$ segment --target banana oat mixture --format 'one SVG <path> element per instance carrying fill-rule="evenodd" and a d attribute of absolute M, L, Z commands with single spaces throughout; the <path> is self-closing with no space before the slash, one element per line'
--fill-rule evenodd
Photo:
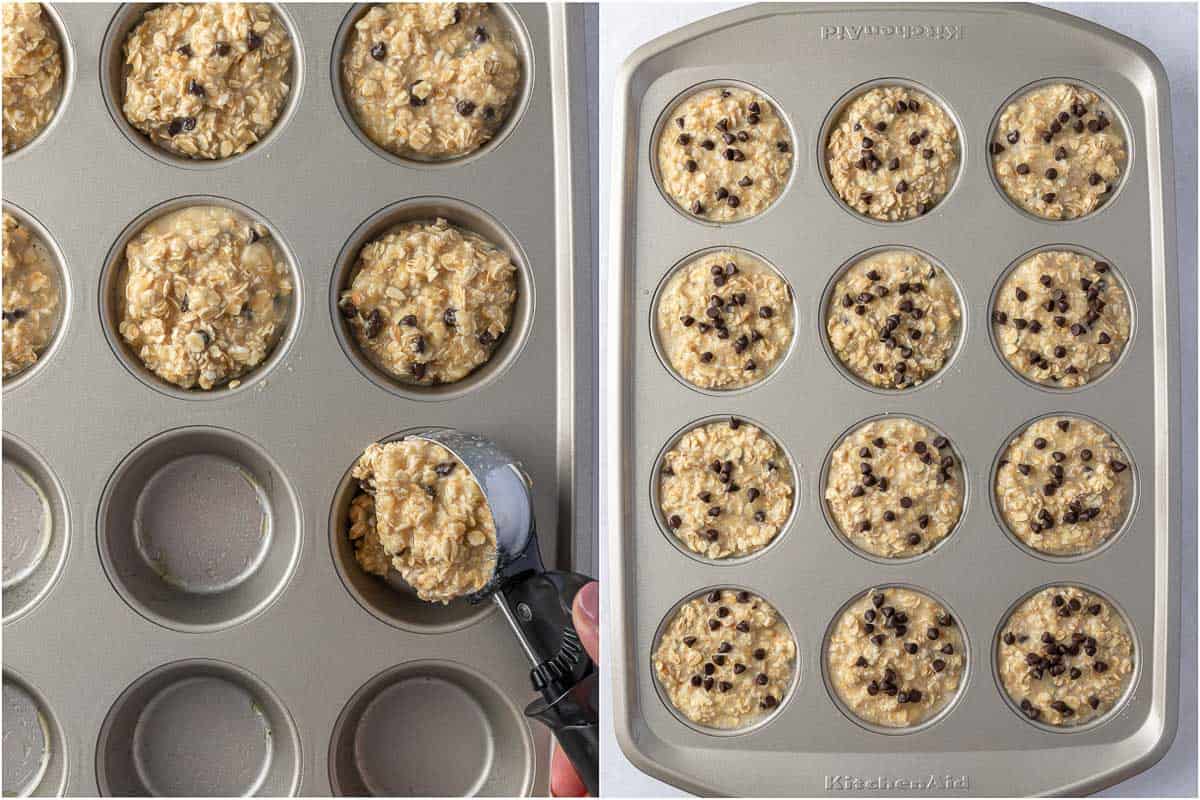
<path fill-rule="evenodd" d="M 1122 167 L 1127 157 L 1123 133 L 1113 123 L 1114 112 L 1094 92 L 1068 84 L 1053 84 L 1035 88 L 1008 105 L 1002 113 L 990 145 L 992 168 L 999 183 L 1010 199 L 1028 212 L 1047 219 L 1072 219 L 1090 214 L 1110 198 L 1122 174 Z"/>
<path fill-rule="evenodd" d="M 523 69 L 513 35 L 489 3 L 393 3 L 374 6 L 355 23 L 342 61 L 342 82 L 351 111 L 365 134 L 379 146 L 400 156 L 431 160 L 460 156 L 475 151 L 494 136 L 512 111 Z"/>
<path fill-rule="evenodd" d="M 996 646 L 997 666 L 1005 690 L 1027 718 L 1061 728 L 1087 723 L 1110 712 L 1122 698 L 1134 669 L 1134 647 L 1132 637 L 1118 611 L 1106 599 L 1076 586 L 1056 586 L 1042 590 L 1023 602 L 1005 623 Z"/>
<path fill-rule="evenodd" d="M 1053 555 L 1075 555 L 1093 551 L 1117 532 L 1125 521 L 1132 501 L 1132 479 L 1129 459 L 1108 431 L 1092 421 L 1076 417 L 1054 416 L 1035 421 L 1011 441 L 998 464 L 995 480 L 995 501 L 1005 524 L 1020 540 L 1033 549 Z"/>
<path fill-rule="evenodd" d="M 746 556 L 762 549 L 777 536 L 790 516 L 794 499 L 794 478 L 786 455 L 770 436 L 755 426 L 733 417 L 728 420 L 708 423 L 689 430 L 664 456 L 659 479 L 659 502 L 662 518 L 673 535 L 689 549 L 710 559 Z"/>
<path fill-rule="evenodd" d="M 1038 383 L 1065 388 L 1081 387 L 1102 375 L 1116 362 L 1129 338 L 1131 330 L 1130 308 L 1125 291 L 1109 264 L 1077 252 L 1054 250 L 1036 253 L 1017 266 L 1006 279 L 994 303 L 992 322 L 997 344 L 1007 361 L 1017 372 Z"/>
<path fill-rule="evenodd" d="M 349 286 L 343 291 L 338 305 L 362 352 L 378 367 L 402 382 L 428 386 L 458 382 L 489 360 L 511 324 L 517 293 L 516 268 L 508 254 L 477 234 L 459 228 L 440 218 L 433 222 L 404 223 L 365 245 L 360 251 Z"/>
<path fill-rule="evenodd" d="M 46 127 L 56 111 L 62 96 L 64 66 L 57 32 L 47 13 L 40 4 L 27 2 L 4 2 L 2 6 L 3 74 L 3 120 L 2 129 L 3 153 L 8 154 L 26 145 Z"/>
<path fill-rule="evenodd" d="M 831 130 L 826 148 L 828 173 L 834 188 L 843 201 L 857 212 L 882 221 L 897 221 L 918 217 L 932 209 L 951 189 L 959 168 L 959 141 L 956 126 L 946 111 L 935 101 L 923 93 L 905 86 L 885 86 L 868 90 L 848 104 Z"/>
<path fill-rule="evenodd" d="M 125 67 L 123 113 L 132 126 L 149 137 L 154 144 L 180 156 L 197 159 L 223 159 L 242 153 L 266 136 L 275 125 L 289 95 L 293 46 L 287 30 L 268 3 L 172 3 L 148 10 L 124 42 Z"/>
<path fill-rule="evenodd" d="M 146 368 L 168 382 L 186 389 L 210 390 L 223 384 L 235 389 L 242 377 L 263 361 L 276 346 L 290 316 L 293 277 L 282 252 L 265 225 L 250 220 L 234 210 L 219 206 L 191 206 L 169 213 L 150 222 L 128 242 L 118 282 L 120 305 L 117 315 L 119 334 Z"/>
<path fill-rule="evenodd" d="M 663 189 L 680 208 L 701 219 L 719 222 L 732 222 L 752 217 L 766 210 L 780 195 L 787 184 L 792 168 L 793 146 L 788 128 L 771 103 L 759 93 L 736 87 L 703 89 L 688 97 L 672 111 L 670 120 L 664 125 L 657 147 L 658 166 Z"/>
<path fill-rule="evenodd" d="M 681 266 L 666 284 L 659 299 L 657 324 L 665 357 L 675 371 L 691 384 L 708 389 L 731 389 L 749 386 L 768 375 L 788 351 L 793 335 L 793 305 L 791 289 L 772 267 L 745 251 L 730 249 L 702 255 Z"/>
<path fill-rule="evenodd" d="M 848 434 L 834 449 L 828 470 L 824 495 L 830 514 L 841 533 L 855 546 L 874 555 L 890 558 L 910 557 L 927 551 L 948 536 L 956 526 L 963 508 L 964 482 L 961 468 L 949 440 L 910 418 L 889 415 L 863 423 Z"/>
<path fill-rule="evenodd" d="M 60 320 L 62 299 L 61 277 L 43 245 L 28 228 L 6 211 L 3 215 L 3 378 L 9 378 L 32 366 L 52 339 Z"/>
<path fill-rule="evenodd" d="M 962 315 L 956 290 L 947 275 L 918 253 L 901 249 L 890 249 L 866 257 L 852 265 L 837 282 L 828 303 L 827 331 L 832 349 L 840 361 L 858 378 L 881 388 L 907 388 L 919 385 L 943 369 L 958 340 Z"/>
<path fill-rule="evenodd" d="M 669 701 L 687 718 L 706 727 L 728 730 L 749 726 L 779 707 L 791 686 L 797 650 L 792 634 L 776 610 L 762 598 L 742 589 L 715 589 L 685 602 L 668 624 L 653 655 L 654 672 Z"/>
<path fill-rule="evenodd" d="M 384 576 L 393 567 L 424 601 L 445 603 L 482 589 L 491 578 L 497 555 L 495 523 L 487 501 L 474 477 L 456 456 L 436 443 L 416 438 L 368 446 L 351 471 L 364 491 L 351 502 L 349 532 L 360 566 L 369 573 Z"/>
<path fill-rule="evenodd" d="M 825 656 L 828 676 L 839 698 L 860 719 L 877 725 L 899 728 L 915 726 L 936 715 L 957 695 L 965 669 L 966 651 L 955 618 L 928 595 L 908 589 L 894 587 L 869 590 L 845 610 L 830 635 Z"/>

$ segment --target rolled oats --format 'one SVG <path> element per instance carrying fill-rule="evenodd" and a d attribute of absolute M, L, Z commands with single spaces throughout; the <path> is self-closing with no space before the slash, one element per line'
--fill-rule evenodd
<path fill-rule="evenodd" d="M 32 366 L 37 360 L 54 335 L 61 316 L 62 294 L 61 279 L 44 246 L 33 233 L 8 212 L 3 213 L 3 378 L 9 378 Z"/>
<path fill-rule="evenodd" d="M 3 24 L 3 124 L 2 128 L 3 152 L 7 154 L 24 146 L 39 134 L 51 120 L 61 100 L 64 70 L 61 47 L 55 27 L 40 4 L 24 2 L 6 2 L 2 4 Z"/>
<path fill-rule="evenodd" d="M 154 219 L 129 241 L 118 280 L 120 305 L 117 316 L 119 333 L 147 369 L 181 388 L 209 390 L 241 378 L 265 359 L 277 343 L 289 317 L 293 286 L 290 268 L 266 227 L 222 206 L 190 206 Z"/>
<path fill-rule="evenodd" d="M 353 116 L 366 135 L 377 145 L 397 155 L 427 159 L 443 159 L 472 153 L 493 137 L 512 111 L 523 70 L 514 37 L 488 3 L 392 3 L 374 6 L 354 24 L 341 64 L 341 79 Z"/>

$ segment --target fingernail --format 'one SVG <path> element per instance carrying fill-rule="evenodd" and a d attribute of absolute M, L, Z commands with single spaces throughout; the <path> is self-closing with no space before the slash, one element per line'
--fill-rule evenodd
<path fill-rule="evenodd" d="M 578 602 L 581 612 L 588 621 L 599 624 L 599 583 L 593 581 L 582 588 L 579 592 Z"/>

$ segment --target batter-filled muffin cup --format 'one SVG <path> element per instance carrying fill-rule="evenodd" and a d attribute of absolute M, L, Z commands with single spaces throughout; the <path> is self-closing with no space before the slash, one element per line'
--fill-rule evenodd
<path fill-rule="evenodd" d="M 1109 263 L 1080 252 L 1054 249 L 1030 254 L 1007 274 L 993 301 L 992 329 L 997 348 L 1013 370 L 1031 382 L 1063 389 L 1085 386 L 1102 376 L 1117 362 L 1132 333 L 1131 307 L 1121 280 Z"/>
<path fill-rule="evenodd" d="M 439 218 L 431 222 L 404 222 L 361 247 L 348 284 L 342 291 L 337 307 L 351 329 L 360 351 L 377 367 L 399 382 L 421 386 L 452 384 L 468 376 L 491 358 L 505 333 L 510 329 L 517 295 L 517 268 L 508 253 L 483 237 Z"/>
<path fill-rule="evenodd" d="M 665 361 L 685 382 L 705 390 L 728 390 L 748 387 L 768 377 L 787 355 L 793 339 L 795 314 L 791 288 L 775 269 L 760 258 L 742 249 L 721 248 L 696 254 L 674 270 L 658 294 L 655 318 L 658 344 Z"/>
<path fill-rule="evenodd" d="M 64 67 L 61 44 L 55 24 L 40 3 L 8 2 L 2 5 L 3 71 L 3 115 L 2 134 L 4 155 L 16 151 L 36 138 L 52 120 L 63 95 Z"/>
<path fill-rule="evenodd" d="M 909 729 L 933 719 L 952 703 L 964 684 L 967 659 L 966 645 L 956 618 L 941 603 L 921 591 L 895 586 L 870 589 L 845 607 L 832 624 L 826 639 L 824 662 L 827 680 L 846 710 L 861 722 L 886 728 Z"/>
<path fill-rule="evenodd" d="M 795 500 L 795 480 L 789 458 L 777 442 L 766 431 L 735 416 L 700 424 L 684 433 L 662 456 L 657 479 L 657 501 L 663 524 L 679 545 L 709 560 L 749 556 L 765 548 L 780 534 L 789 521 Z"/>
<path fill-rule="evenodd" d="M 62 318 L 63 292 L 61 276 L 46 247 L 31 230 L 5 209 L 3 213 L 3 378 L 8 380 L 33 366 L 51 343 Z"/>
<path fill-rule="evenodd" d="M 446 160 L 471 154 L 495 137 L 517 105 L 525 69 L 514 33 L 491 3 L 392 3 L 375 5 L 354 23 L 339 64 L 342 89 L 351 115 L 364 134 L 379 147 L 400 157 L 427 161 Z"/>
<path fill-rule="evenodd" d="M 789 182 L 793 164 L 794 145 L 789 128 L 775 104 L 761 92 L 747 87 L 731 85 L 701 88 L 676 103 L 662 123 L 654 154 L 658 179 L 665 194 L 682 211 L 701 220 L 722 223 L 744 220 L 761 214 L 779 198 Z"/>
<path fill-rule="evenodd" d="M 1011 439 L 997 465 L 994 481 L 995 504 L 1003 522 L 1016 539 L 1033 550 L 1053 556 L 1072 556 L 1091 553 L 1111 539 L 1123 527 L 1134 499 L 1131 461 L 1109 431 L 1089 419 L 1066 415 L 1053 415 L 1035 421 Z"/>
<path fill-rule="evenodd" d="M 1110 105 L 1091 89 L 1069 83 L 1055 82 L 1036 86 L 1007 103 L 993 127 L 989 147 L 992 172 L 999 186 L 1016 206 L 1038 217 L 1055 220 L 1080 218 L 1094 212 L 1112 197 L 1125 169 L 1128 156 L 1124 133 L 1118 116 Z"/>
<path fill-rule="evenodd" d="M 123 43 L 124 68 L 121 110 L 129 124 L 156 145 L 174 155 L 199 160 L 227 159 L 245 152 L 269 134 L 278 121 L 290 96 L 294 45 L 287 28 L 270 3 L 169 3 L 147 10 Z"/>
<path fill-rule="evenodd" d="M 870 253 L 851 264 L 836 280 L 826 301 L 826 332 L 832 353 L 857 380 L 882 389 L 905 389 L 918 386 L 936 375 L 950 360 L 961 336 L 962 314 L 958 293 L 946 271 L 915 250 L 900 248 L 886 248 Z"/>
<path fill-rule="evenodd" d="M 348 534 L 355 547 L 355 558 L 364 571 L 383 578 L 393 567 L 423 601 L 445 603 L 481 590 L 492 577 L 497 556 L 495 523 L 487 500 L 473 475 L 452 452 L 433 442 L 416 438 L 369 445 L 354 466 L 351 475 L 360 481 L 361 492 L 350 502 Z"/>
<path fill-rule="evenodd" d="M 197 204 L 169 212 L 148 223 L 127 242 L 116 282 L 115 327 L 127 347 L 150 372 L 167 382 L 185 389 L 211 390 L 223 386 L 233 389 L 274 351 L 291 317 L 294 275 L 281 247 L 266 226 L 229 207 Z"/>
<path fill-rule="evenodd" d="M 926 552 L 944 540 L 956 529 L 963 510 L 965 491 L 963 468 L 948 438 L 916 420 L 902 416 L 885 416 L 868 420 L 851 430 L 835 445 L 826 468 L 823 494 L 829 518 L 847 542 L 867 554 L 884 558 L 909 558 Z"/>
<path fill-rule="evenodd" d="M 882 221 L 902 221 L 924 215 L 937 205 L 953 187 L 960 165 L 960 139 L 954 120 L 940 104 L 924 92 L 909 85 L 875 85 L 857 95 L 843 107 L 832 122 L 823 152 L 829 181 L 835 194 L 854 212 Z"/>
<path fill-rule="evenodd" d="M 1029 720 L 1058 728 L 1071 728 L 1095 721 L 1114 711 L 1124 698 L 1135 670 L 1135 642 L 1120 611 L 1107 598 L 1079 586 L 1057 585 L 1038 591 L 1019 603 L 1002 626 L 995 647 L 997 672 L 1002 686 L 1015 707 Z"/>
<path fill-rule="evenodd" d="M 653 670 L 663 697 L 685 718 L 702 727 L 730 732 L 749 728 L 777 712 L 794 686 L 797 649 L 794 637 L 779 612 L 763 598 L 745 589 L 722 588 L 708 590 L 683 602 L 664 625 L 652 657 Z"/>

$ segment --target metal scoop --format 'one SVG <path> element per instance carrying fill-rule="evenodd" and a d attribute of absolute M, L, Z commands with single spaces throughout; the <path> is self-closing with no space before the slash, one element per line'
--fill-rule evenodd
<path fill-rule="evenodd" d="M 425 428 L 409 431 L 404 437 L 428 440 L 446 448 L 466 466 L 481 488 L 492 513 L 496 530 L 497 558 L 492 578 L 482 589 L 468 597 L 473 604 L 492 599 L 499 606 L 530 661 L 532 688 L 541 695 L 525 709 L 526 716 L 540 720 L 551 730 L 592 797 L 599 796 L 598 693 L 597 668 L 584 649 L 572 623 L 572 604 L 577 591 L 593 579 L 577 573 L 546 570 L 539 552 L 531 491 L 532 481 L 516 460 L 493 442 L 481 436 L 448 428 Z"/>

